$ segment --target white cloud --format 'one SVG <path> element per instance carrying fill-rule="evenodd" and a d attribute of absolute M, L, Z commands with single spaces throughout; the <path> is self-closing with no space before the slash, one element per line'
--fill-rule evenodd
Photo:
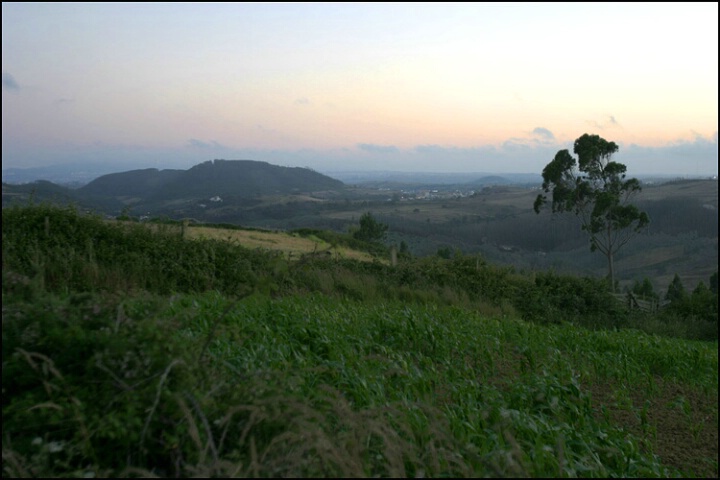
<path fill-rule="evenodd" d="M 540 141 L 554 141 L 555 137 L 553 133 L 549 130 L 545 128 L 541 127 L 536 127 L 532 132 L 533 136 L 540 139 Z"/>

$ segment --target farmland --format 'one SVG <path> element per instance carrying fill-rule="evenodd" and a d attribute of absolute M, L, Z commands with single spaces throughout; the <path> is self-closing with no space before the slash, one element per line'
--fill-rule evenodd
<path fill-rule="evenodd" d="M 373 257 L 367 253 L 331 244 L 324 240 L 313 236 L 301 236 L 297 234 L 275 231 L 228 229 L 197 226 L 187 227 L 187 236 L 191 239 L 208 239 L 221 240 L 239 244 L 247 248 L 254 248 L 267 249 L 281 252 L 288 258 L 298 257 L 305 254 L 324 252 L 335 257 L 352 259 L 364 261 L 372 261 Z"/>
<path fill-rule="evenodd" d="M 531 278 L 474 257 L 407 259 L 393 267 L 378 260 L 359 262 L 351 258 L 302 256 L 299 246 L 296 260 L 259 246 L 295 245 L 251 230 L 244 233 L 260 245 L 244 246 L 225 229 L 215 238 L 203 227 L 183 238 L 173 227 L 150 229 L 140 224 L 110 223 L 65 209 L 36 207 L 3 209 L 3 475 L 12 476 L 305 476 L 616 477 L 718 476 L 718 384 L 717 313 L 714 320 L 633 313 L 613 304 L 594 280 L 536 274 Z"/>
<path fill-rule="evenodd" d="M 100 212 L 116 217 L 123 212 L 136 219 L 196 219 L 199 225 L 225 225 L 281 232 L 309 229 L 347 233 L 367 211 L 389 227 L 385 244 L 399 246 L 403 241 L 413 256 L 433 256 L 441 249 L 479 255 L 493 262 L 512 266 L 523 271 L 555 271 L 573 275 L 604 276 L 607 268 L 603 256 L 590 251 L 587 238 L 574 216 L 536 215 L 531 208 L 539 185 L 525 184 L 482 185 L 474 184 L 414 185 L 384 182 L 368 183 L 335 191 L 268 191 L 257 195 L 243 196 L 236 193 L 222 196 L 222 201 L 211 201 L 214 189 L 204 197 L 190 195 L 146 201 L 127 195 L 143 184 L 142 175 L 132 181 L 96 190 L 102 192 L 118 191 L 121 196 L 87 197 L 48 182 L 24 185 L 3 185 L 3 206 L 29 204 L 32 199 L 60 204 L 71 202 L 84 210 Z M 637 198 L 638 206 L 651 217 L 650 227 L 618 252 L 615 264 L 620 288 L 631 287 L 634 282 L 649 278 L 658 291 L 665 291 L 676 273 L 691 290 L 717 270 L 717 181 L 708 179 L 647 182 Z M 248 247 L 273 247 L 272 242 L 254 240 L 243 234 Z M 295 254 L 316 248 L 314 243 L 305 243 Z M 318 251 L 327 250 L 328 245 L 318 242 Z M 340 250 L 341 255 L 351 255 L 349 250 Z M 188 189 L 198 181 L 187 182 Z"/>

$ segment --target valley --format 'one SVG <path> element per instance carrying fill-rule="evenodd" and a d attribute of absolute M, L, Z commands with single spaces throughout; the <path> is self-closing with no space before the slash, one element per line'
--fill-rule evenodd
<path fill-rule="evenodd" d="M 388 175 L 386 180 L 370 179 L 357 175 L 345 183 L 309 170 L 278 167 L 260 162 L 215 161 L 201 164 L 187 171 L 146 169 L 103 176 L 78 189 L 68 189 L 49 182 L 37 182 L 20 185 L 3 184 L 3 206 L 35 202 L 73 205 L 82 210 L 99 213 L 112 218 L 123 216 L 141 221 L 160 219 L 179 221 L 185 219 L 196 225 L 230 226 L 284 232 L 307 228 L 346 233 L 356 225 L 361 215 L 367 212 L 389 227 L 384 242 L 387 247 L 404 245 L 413 256 L 437 255 L 439 251 L 477 254 L 494 263 L 510 265 L 521 271 L 548 271 L 602 277 L 607 269 L 603 255 L 590 252 L 588 238 L 581 230 L 578 219 L 570 215 L 534 214 L 532 207 L 539 185 L 529 176 L 510 179 L 500 176 L 471 177 L 464 183 L 450 175 L 433 177 Z M 617 277 L 622 288 L 648 277 L 658 291 L 664 292 L 676 273 L 690 290 L 717 270 L 718 188 L 716 179 L 672 180 L 647 180 L 635 203 L 649 214 L 651 222 L 647 230 L 627 244 L 616 257 Z M 274 244 L 265 242 L 264 247 L 273 248 Z"/>

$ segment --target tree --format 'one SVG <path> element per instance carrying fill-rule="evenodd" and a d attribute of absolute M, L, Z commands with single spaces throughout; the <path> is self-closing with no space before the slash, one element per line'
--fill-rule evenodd
<path fill-rule="evenodd" d="M 406 242 L 403 239 L 400 243 L 400 244 L 398 252 L 398 258 L 401 259 L 409 259 L 413 256 L 412 255 Z"/>
<path fill-rule="evenodd" d="M 664 299 L 672 303 L 679 304 L 686 300 L 687 293 L 678 274 L 676 273 L 671 283 L 668 288 Z"/>
<path fill-rule="evenodd" d="M 385 234 L 388 229 L 388 225 L 376 221 L 369 211 L 360 217 L 360 228 L 353 233 L 353 237 L 359 240 L 370 242 L 380 242 L 385 236 Z"/>
<path fill-rule="evenodd" d="M 547 194 L 551 193 L 551 205 L 553 213 L 572 212 L 581 219 L 582 230 L 589 233 L 591 252 L 598 250 L 606 256 L 608 264 L 608 278 L 611 290 L 615 289 L 614 266 L 614 256 L 626 243 L 650 223 L 649 216 L 630 203 L 633 196 L 641 191 L 640 183 L 636 178 L 626 179 L 626 165 L 611 160 L 619 148 L 614 142 L 609 142 L 597 135 L 585 134 L 574 141 L 574 153 L 578 156 L 577 161 L 566 149 L 558 151 L 555 157 L 542 171 L 544 194 L 537 195 L 533 208 L 537 214 L 548 201 Z"/>
<path fill-rule="evenodd" d="M 646 300 L 653 299 L 657 300 L 659 296 L 655 292 L 652 283 L 649 278 L 645 277 L 641 284 L 637 279 L 635 282 L 632 289 L 632 293 L 641 297 Z"/>

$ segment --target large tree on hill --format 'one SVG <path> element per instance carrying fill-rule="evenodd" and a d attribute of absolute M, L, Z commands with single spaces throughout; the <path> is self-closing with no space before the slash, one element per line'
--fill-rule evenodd
<path fill-rule="evenodd" d="M 614 255 L 632 238 L 650 223 L 649 216 L 630 203 L 631 199 L 642 190 L 639 182 L 636 178 L 626 179 L 626 166 L 611 159 L 619 148 L 614 142 L 609 142 L 597 135 L 584 134 L 574 142 L 574 152 L 577 156 L 577 161 L 566 149 L 558 151 L 555 157 L 543 170 L 543 194 L 538 195 L 533 205 L 536 213 L 550 201 L 553 213 L 575 213 L 581 220 L 582 229 L 589 234 L 591 251 L 599 251 L 606 256 L 608 264 L 608 278 L 611 290 L 615 288 L 614 267 Z"/>

